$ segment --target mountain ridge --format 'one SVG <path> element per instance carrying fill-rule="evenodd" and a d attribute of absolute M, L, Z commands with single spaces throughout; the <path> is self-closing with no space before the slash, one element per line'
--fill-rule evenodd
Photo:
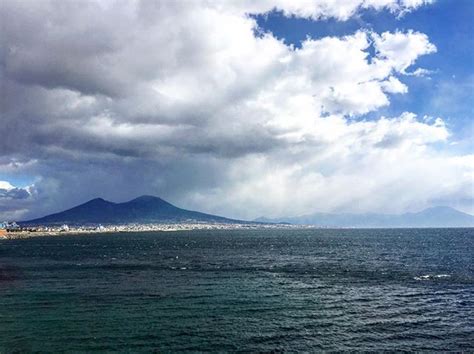
<path fill-rule="evenodd" d="M 384 227 L 474 227 L 474 216 L 446 206 L 436 206 L 417 212 L 412 212 L 400 214 L 388 214 L 368 213 L 362 214 L 340 213 L 316 213 L 293 217 L 267 218 L 261 217 L 254 220 L 259 222 L 288 223 L 299 225 L 312 225 L 324 227 L 353 227 L 357 228 Z"/>

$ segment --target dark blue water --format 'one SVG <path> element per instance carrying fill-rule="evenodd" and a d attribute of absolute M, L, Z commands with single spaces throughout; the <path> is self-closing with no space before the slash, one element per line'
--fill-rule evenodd
<path fill-rule="evenodd" d="M 152 351 L 253 351 L 384 350 L 474 350 L 474 229 L 432 229 L 428 230 L 386 230 L 208 231 L 51 237 L 0 241 L 0 352 L 21 351 Z"/>

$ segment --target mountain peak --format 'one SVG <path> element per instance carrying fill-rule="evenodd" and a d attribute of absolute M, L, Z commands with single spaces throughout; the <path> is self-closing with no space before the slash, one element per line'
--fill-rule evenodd
<path fill-rule="evenodd" d="M 128 203 L 137 204 L 147 204 L 151 203 L 158 204 L 171 204 L 158 197 L 150 195 L 143 195 L 129 201 Z"/>
<path fill-rule="evenodd" d="M 99 204 L 105 204 L 112 203 L 102 198 L 98 197 L 90 200 L 88 202 L 84 203 L 84 205 Z"/>
<path fill-rule="evenodd" d="M 149 195 L 142 195 L 130 201 L 139 201 L 156 200 L 163 200 L 160 198 L 155 196 Z"/>
<path fill-rule="evenodd" d="M 416 213 L 419 214 L 423 214 L 436 216 L 447 215 L 460 215 L 473 216 L 448 206 L 434 206 L 436 207 L 431 207 L 423 210 L 423 211 Z"/>

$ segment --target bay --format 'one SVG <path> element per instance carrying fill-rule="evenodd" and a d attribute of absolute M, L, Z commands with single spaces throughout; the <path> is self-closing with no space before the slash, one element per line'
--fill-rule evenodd
<path fill-rule="evenodd" d="M 249 351 L 254 352 L 344 350 L 441 350 L 474 351 L 474 229 L 468 229 L 316 229 L 312 230 L 223 230 L 144 233 L 126 233 L 46 237 L 0 241 L 0 352 L 25 351 L 158 351 L 165 352 L 188 351 Z"/>

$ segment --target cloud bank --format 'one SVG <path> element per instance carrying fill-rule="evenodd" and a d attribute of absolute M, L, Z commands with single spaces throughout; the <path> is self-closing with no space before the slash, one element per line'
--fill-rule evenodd
<path fill-rule="evenodd" d="M 303 214 L 318 211 L 406 211 L 441 203 L 466 209 L 473 201 L 474 156 L 446 154 L 442 147 L 450 143 L 451 133 L 442 118 L 422 118 L 411 112 L 369 120 L 364 116 L 390 104 L 391 96 L 410 94 L 403 77 L 426 69 L 416 67 L 417 58 L 436 53 L 436 47 L 425 34 L 414 30 L 377 33 L 363 29 L 344 37 L 307 38 L 298 49 L 259 28 L 254 16 L 280 10 L 286 15 L 313 19 L 333 18 L 343 21 L 366 9 L 389 10 L 397 17 L 431 2 L 424 0 L 404 0 L 284 1 L 201 1 L 197 2 L 123 1 L 22 1 L 5 0 L 2 6 L 1 77 L 0 174 L 33 176 L 36 182 L 27 190 L 0 183 L 0 216 L 30 217 L 64 208 L 97 196 L 119 201 L 144 193 L 159 195 L 184 207 L 241 218 Z"/>

